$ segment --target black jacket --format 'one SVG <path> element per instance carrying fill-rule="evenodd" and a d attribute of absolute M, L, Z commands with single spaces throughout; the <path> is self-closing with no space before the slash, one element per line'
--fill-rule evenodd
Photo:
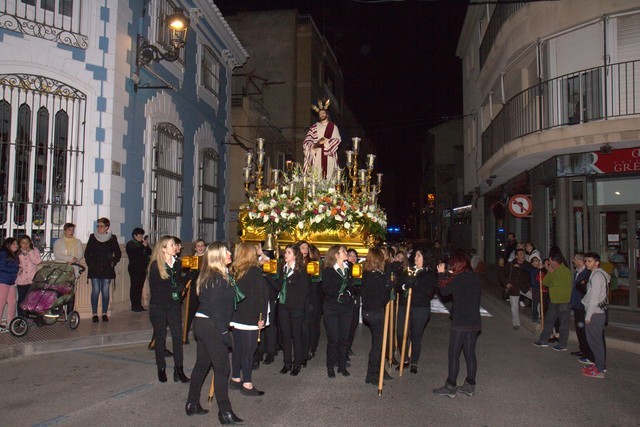
<path fill-rule="evenodd" d="M 115 272 L 115 267 L 121 259 L 121 251 L 116 236 L 112 235 L 109 241 L 104 242 L 100 242 L 95 238 L 94 234 L 91 234 L 85 249 L 84 255 L 88 268 L 88 278 L 113 279 L 116 277 Z"/>
<path fill-rule="evenodd" d="M 520 292 L 526 293 L 530 287 L 530 272 L 531 265 L 525 261 L 519 265 L 515 259 L 507 265 L 504 270 L 500 283 L 504 288 L 509 282 L 514 286 L 508 289 L 510 296 L 519 296 Z"/>
<path fill-rule="evenodd" d="M 331 266 L 323 269 L 323 275 L 322 288 L 324 295 L 324 302 L 336 305 L 341 305 L 341 303 L 337 300 L 342 286 L 343 280 L 339 273 Z M 344 292 L 349 292 L 352 296 L 354 293 L 353 279 L 350 270 L 346 268 L 347 276 L 347 285 Z"/>
<path fill-rule="evenodd" d="M 412 296 L 411 307 L 430 307 L 430 302 L 437 288 L 438 280 L 437 273 L 431 270 L 421 270 L 414 276 L 402 276 L 402 280 L 398 280 L 396 283 L 396 291 L 399 296 L 399 304 L 406 307 L 407 298 L 404 295 L 405 291 L 412 288 Z"/>
<path fill-rule="evenodd" d="M 133 239 L 126 244 L 126 252 L 129 260 L 128 269 L 129 274 L 134 275 L 143 275 L 146 273 L 152 251 L 150 247 L 146 246 L 134 239 Z"/>
<path fill-rule="evenodd" d="M 233 286 L 223 278 L 221 274 L 215 273 L 213 277 L 203 284 L 198 295 L 199 301 L 198 312 L 203 314 L 213 320 L 220 334 L 223 334 L 229 330 L 229 324 L 232 318 L 234 307 L 233 303 L 235 294 L 235 290 Z"/>
<path fill-rule="evenodd" d="M 268 306 L 269 292 L 267 283 L 260 268 L 255 266 L 249 269 L 241 278 L 237 280 L 236 285 L 245 296 L 245 298 L 237 304 L 237 308 L 232 317 L 233 322 L 246 325 L 257 325 L 261 313 L 262 319 L 266 321 Z"/>
<path fill-rule="evenodd" d="M 155 260 L 150 264 L 148 277 L 150 292 L 150 304 L 154 305 L 163 306 L 174 304 L 180 304 L 180 301 L 174 301 L 172 297 L 172 292 L 177 292 L 180 296 L 184 285 L 184 279 L 182 278 L 181 265 L 179 260 L 175 260 L 170 276 L 166 279 L 161 278 L 157 265 Z M 169 269 L 165 263 L 165 268 Z M 173 285 L 175 282 L 175 288 Z"/>
<path fill-rule="evenodd" d="M 304 310 L 310 290 L 311 284 L 310 279 L 306 271 L 299 270 L 295 270 L 292 274 L 286 278 L 286 299 L 284 305 L 287 309 L 299 309 Z M 279 292 L 281 291 L 284 280 L 284 272 L 282 269 L 276 279 L 271 275 L 267 276 L 269 284 Z"/>
<path fill-rule="evenodd" d="M 389 276 L 379 271 L 364 271 L 362 279 L 361 291 L 362 301 L 362 309 L 368 311 L 380 309 L 384 309 L 390 298 L 390 293 L 393 286 Z"/>
<path fill-rule="evenodd" d="M 442 284 L 439 289 L 440 293 L 444 296 L 453 295 L 453 305 L 451 313 L 452 317 L 452 329 L 472 331 L 481 331 L 481 326 L 480 305 L 481 287 L 480 280 L 478 276 L 469 269 L 455 276 L 447 282 L 446 274 L 438 274 Z"/>

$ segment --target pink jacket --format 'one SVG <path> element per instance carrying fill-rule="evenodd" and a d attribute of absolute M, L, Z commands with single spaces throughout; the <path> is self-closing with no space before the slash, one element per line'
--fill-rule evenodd
<path fill-rule="evenodd" d="M 38 249 L 34 248 L 25 254 L 21 251 L 18 252 L 19 264 L 21 269 L 18 274 L 15 283 L 17 285 L 30 285 L 37 270 L 37 266 L 41 261 L 41 256 Z"/>

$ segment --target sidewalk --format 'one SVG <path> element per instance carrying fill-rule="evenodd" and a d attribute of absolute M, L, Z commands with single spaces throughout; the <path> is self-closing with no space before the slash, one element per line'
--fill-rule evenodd
<path fill-rule="evenodd" d="M 139 313 L 129 311 L 115 312 L 109 322 L 92 323 L 90 317 L 82 317 L 77 330 L 71 330 L 66 323 L 61 322 L 40 327 L 34 325 L 29 327 L 28 333 L 21 338 L 15 338 L 9 332 L 0 334 L 0 359 L 98 347 L 142 343 L 146 346 L 152 335 L 152 329 L 147 312 Z M 609 325 L 606 329 L 607 347 L 633 353 L 640 354 L 640 312 L 611 308 Z M 510 305 L 501 298 L 501 289 L 497 282 L 498 266 L 488 266 L 488 271 L 483 276 L 483 287 L 482 306 L 490 312 L 503 312 L 510 320 Z M 531 332 L 532 343 L 535 339 L 536 325 L 530 319 L 530 308 L 523 308 L 521 312 L 521 327 Z M 572 321 L 570 341 L 577 343 Z"/>

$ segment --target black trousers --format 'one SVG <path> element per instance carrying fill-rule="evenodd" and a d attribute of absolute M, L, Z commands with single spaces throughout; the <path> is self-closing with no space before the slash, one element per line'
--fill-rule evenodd
<path fill-rule="evenodd" d="M 270 301 L 269 324 L 270 325 L 262 330 L 262 341 L 261 345 L 263 348 L 263 352 L 272 356 L 275 356 L 277 349 L 276 349 L 278 341 L 278 332 L 277 309 L 278 303 L 277 305 L 274 301 Z"/>
<path fill-rule="evenodd" d="M 178 302 L 164 306 L 151 304 L 149 308 L 149 316 L 153 327 L 155 339 L 155 356 L 158 369 L 162 369 L 166 368 L 166 364 L 164 355 L 165 351 L 167 324 L 169 327 L 172 339 L 172 348 L 175 367 L 179 367 L 183 366 L 183 347 L 181 339 L 181 308 Z"/>
<path fill-rule="evenodd" d="M 142 305 L 142 293 L 144 284 L 146 277 L 146 273 L 135 273 L 129 272 L 130 280 L 130 295 L 131 309 L 143 306 Z"/>
<path fill-rule="evenodd" d="M 408 358 L 409 342 L 411 343 L 411 364 L 417 365 L 421 355 L 422 339 L 425 327 L 430 318 L 430 306 L 425 307 L 411 307 L 409 322 L 408 340 L 405 358 Z M 406 312 L 406 307 L 400 306 L 398 309 L 398 325 L 397 333 L 399 345 L 399 352 L 402 348 L 402 340 L 404 333 L 404 327 Z"/>
<path fill-rule="evenodd" d="M 18 296 L 17 301 L 17 314 L 24 317 L 26 314 L 20 307 L 22 303 L 26 297 L 29 291 L 30 287 L 30 285 L 17 285 L 17 292 Z"/>
<path fill-rule="evenodd" d="M 384 328 L 384 315 L 385 311 L 384 307 L 379 309 L 371 310 L 363 310 L 363 321 L 370 329 L 372 337 L 372 342 L 368 360 L 367 379 L 377 380 L 379 374 L 382 351 L 382 347 Z"/>
<path fill-rule="evenodd" d="M 476 385 L 475 379 L 477 371 L 477 361 L 475 349 L 479 331 L 467 331 L 451 329 L 450 334 L 450 338 L 448 352 L 448 374 L 447 383 L 455 387 L 457 384 L 457 378 L 460 367 L 460 354 L 463 350 L 467 368 L 466 382 L 471 385 Z"/>
<path fill-rule="evenodd" d="M 303 318 L 302 335 L 302 359 L 306 360 L 309 352 L 310 347 L 311 329 L 310 331 L 311 325 L 310 325 L 314 307 L 311 304 L 309 298 L 305 306 Z"/>
<path fill-rule="evenodd" d="M 247 330 L 233 329 L 233 341 L 234 345 L 232 355 L 232 378 L 242 378 L 242 382 L 252 382 L 252 377 L 253 357 L 258 345 L 257 340 L 258 334 L 258 330 Z"/>
<path fill-rule="evenodd" d="M 348 340 L 348 349 L 351 349 L 355 337 L 355 333 L 360 319 L 360 315 L 361 299 L 360 295 L 355 295 L 353 299 L 352 316 L 349 335 Z"/>
<path fill-rule="evenodd" d="M 294 364 L 296 367 L 301 365 L 302 359 L 306 357 L 303 353 L 303 345 L 302 334 L 304 315 L 304 309 L 290 309 L 279 303 L 278 310 L 278 321 L 280 332 L 280 341 L 283 351 L 285 364 Z M 292 342 L 293 344 L 293 355 L 292 352 Z"/>
<path fill-rule="evenodd" d="M 222 337 L 213 320 L 205 318 L 196 318 L 194 321 L 194 334 L 197 340 L 197 352 L 196 361 L 192 373 L 187 402 L 192 403 L 199 403 L 202 387 L 205 379 L 211 366 L 213 367 L 214 375 L 214 387 L 217 404 L 220 412 L 227 412 L 232 410 L 230 401 L 228 395 L 228 386 L 230 366 L 229 363 L 229 352 L 227 346 L 222 343 Z"/>
<path fill-rule="evenodd" d="M 353 311 L 351 305 L 334 304 L 325 301 L 323 308 L 324 316 L 324 321 L 327 334 L 327 368 L 333 368 L 337 364 L 340 369 L 346 368 L 346 364 L 349 333 Z"/>
<path fill-rule="evenodd" d="M 585 325 L 585 321 L 586 311 L 581 309 L 573 309 L 574 315 L 574 321 L 576 333 L 578 340 L 579 344 L 579 348 L 586 358 L 593 362 L 594 360 L 594 356 L 592 350 L 590 349 L 586 335 Z"/>

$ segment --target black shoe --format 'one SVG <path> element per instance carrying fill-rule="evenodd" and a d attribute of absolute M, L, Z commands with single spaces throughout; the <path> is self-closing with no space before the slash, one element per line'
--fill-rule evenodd
<path fill-rule="evenodd" d="M 331 378 L 335 378 L 336 376 L 335 372 L 333 368 L 329 368 L 327 369 L 328 377 Z"/>
<path fill-rule="evenodd" d="M 241 381 L 235 381 L 231 379 L 229 381 L 229 388 L 235 390 L 240 390 L 243 388 L 242 383 Z"/>
<path fill-rule="evenodd" d="M 301 367 L 300 365 L 295 365 L 297 366 L 294 366 L 290 373 L 291 376 L 296 376 L 300 373 Z"/>
<path fill-rule="evenodd" d="M 569 353 L 573 356 L 575 356 L 580 358 L 585 357 L 582 351 L 576 351 Z"/>
<path fill-rule="evenodd" d="M 164 353 L 164 357 L 172 357 L 173 355 L 173 354 L 170 350 L 166 349 L 165 349 Z"/>
<path fill-rule="evenodd" d="M 188 416 L 195 415 L 203 415 L 208 413 L 210 411 L 200 407 L 202 406 L 198 403 L 191 403 L 187 402 L 185 406 L 185 411 Z"/>
<path fill-rule="evenodd" d="M 417 374 L 418 370 L 418 369 L 417 365 L 413 365 L 413 363 L 410 367 L 410 372 L 414 374 Z"/>
<path fill-rule="evenodd" d="M 281 374 L 285 374 L 289 372 L 292 368 L 292 365 L 290 364 L 285 363 L 283 367 L 280 371 Z"/>
<path fill-rule="evenodd" d="M 167 382 L 167 377 L 165 368 L 160 368 L 156 371 L 158 372 L 158 377 L 159 381 L 163 383 Z"/>
<path fill-rule="evenodd" d="M 236 416 L 234 412 L 233 411 L 230 411 L 226 412 L 219 412 L 218 414 L 218 418 L 221 424 L 242 424 L 243 420 Z"/>
<path fill-rule="evenodd" d="M 102 317 L 102 321 L 104 322 L 108 322 L 109 320 L 108 316 L 105 314 L 103 314 Z"/>
<path fill-rule="evenodd" d="M 271 354 L 267 354 L 263 362 L 263 364 L 270 364 L 274 362 L 274 356 Z"/>
<path fill-rule="evenodd" d="M 190 382 L 190 378 L 187 377 L 184 372 L 182 366 L 176 366 L 178 367 L 174 367 L 174 371 L 173 378 L 174 382 L 177 382 L 186 383 Z"/>
<path fill-rule="evenodd" d="M 365 383 L 373 385 L 378 386 L 378 381 L 375 379 L 367 377 L 365 380 Z"/>
<path fill-rule="evenodd" d="M 242 394 L 246 396 L 261 396 L 265 394 L 264 391 L 261 391 L 254 387 L 250 389 L 247 388 L 243 386 L 241 386 L 241 394 Z"/>
<path fill-rule="evenodd" d="M 92 320 L 93 323 L 98 323 L 99 321 L 99 317 L 97 315 L 93 315 Z"/>
<path fill-rule="evenodd" d="M 351 375 L 346 368 L 340 368 L 339 367 L 338 372 L 342 374 L 342 376 L 347 377 Z"/>

